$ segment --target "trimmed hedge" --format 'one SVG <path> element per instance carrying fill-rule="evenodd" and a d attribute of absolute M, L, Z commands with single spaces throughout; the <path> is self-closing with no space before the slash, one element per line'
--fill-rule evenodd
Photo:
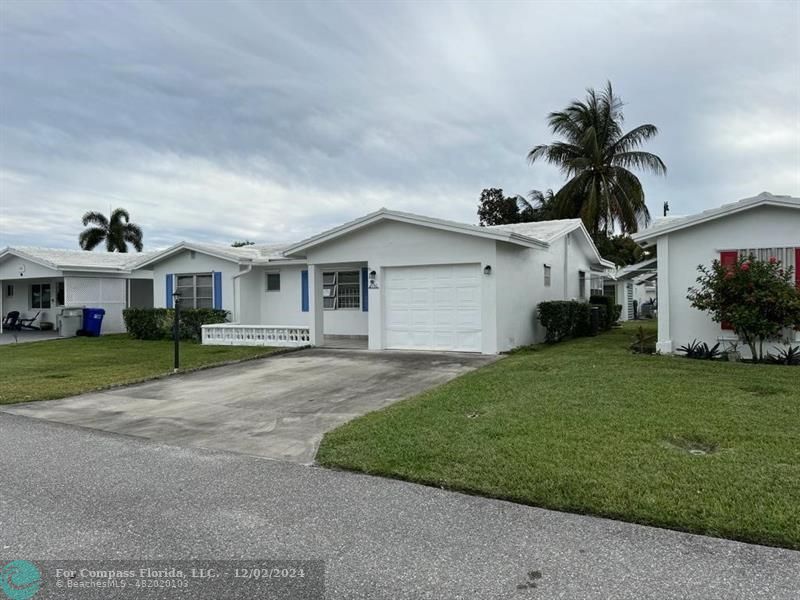
<path fill-rule="evenodd" d="M 590 307 L 586 302 L 568 301 L 549 301 L 538 304 L 538 314 L 539 320 L 546 329 L 546 341 L 553 343 L 560 341 L 568 337 L 578 337 L 587 335 L 591 332 L 590 313 Z"/>
<path fill-rule="evenodd" d="M 172 339 L 175 309 L 156 308 L 152 309 L 130 308 L 123 310 L 123 317 L 129 335 L 136 339 L 151 340 Z M 228 311 L 217 309 L 199 308 L 201 309 L 180 309 L 180 339 L 200 341 L 202 332 L 201 326 L 205 324 L 223 323 L 227 321 Z"/>
<path fill-rule="evenodd" d="M 622 305 L 615 305 L 611 303 L 611 298 L 604 296 L 591 296 L 590 302 L 574 301 L 553 301 L 543 302 L 538 305 L 538 319 L 546 329 L 546 342 L 554 343 L 569 337 L 580 337 L 596 335 L 599 330 L 610 330 L 612 325 L 617 322 L 621 314 Z M 593 321 L 591 310 L 597 308 L 597 319 Z"/>

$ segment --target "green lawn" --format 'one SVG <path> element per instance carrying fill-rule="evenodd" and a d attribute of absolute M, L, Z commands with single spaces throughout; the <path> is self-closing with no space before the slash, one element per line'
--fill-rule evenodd
<path fill-rule="evenodd" d="M 3 377 L 0 387 L 0 405 L 37 400 L 59 398 L 114 385 L 136 382 L 172 372 L 173 346 L 171 341 L 141 341 L 132 339 L 125 335 L 108 335 L 97 338 L 77 338 L 0 346 L 0 361 Z M 181 365 L 183 369 L 191 369 L 230 361 L 268 355 L 276 350 L 272 348 L 254 347 L 204 346 L 193 343 L 181 343 Z"/>
<path fill-rule="evenodd" d="M 564 511 L 588 514 L 800 550 L 800 368 L 700 361 L 674 357 L 633 355 L 626 350 L 633 331 L 631 325 L 600 336 L 522 351 L 431 391 L 360 418 L 326 435 L 316 458 L 323 465 L 394 477 Z"/>

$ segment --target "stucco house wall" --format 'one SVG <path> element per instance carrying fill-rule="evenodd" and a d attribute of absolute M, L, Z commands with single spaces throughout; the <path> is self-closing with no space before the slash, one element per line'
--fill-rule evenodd
<path fill-rule="evenodd" d="M 761 206 L 667 234 L 658 239 L 659 321 L 659 346 L 665 352 L 673 351 L 679 346 L 695 339 L 714 345 L 720 336 L 733 336 L 732 332 L 721 328 L 720 324 L 712 321 L 708 314 L 692 307 L 686 297 L 688 289 L 696 285 L 697 265 L 710 265 L 713 260 L 720 258 L 720 252 L 745 248 L 765 248 L 800 247 L 800 210 L 785 207 Z M 668 282 L 668 292 L 664 293 L 664 281 Z M 668 298 L 666 307 L 664 298 Z"/>
<path fill-rule="evenodd" d="M 274 266 L 253 268 L 253 272 L 258 281 L 257 292 L 262 323 L 283 326 L 308 326 L 308 312 L 302 312 L 302 271 L 306 269 L 306 265 L 276 265 Z M 266 273 L 280 273 L 280 291 L 266 292 Z"/>
<path fill-rule="evenodd" d="M 233 277 L 240 272 L 238 263 L 191 250 L 185 250 L 165 258 L 152 265 L 153 279 L 154 307 L 159 308 L 167 308 L 166 289 L 166 275 L 193 274 L 202 274 L 216 272 L 221 272 L 222 294 L 221 305 L 223 309 L 231 313 L 231 319 L 236 312 L 234 287 L 235 281 Z"/>
<path fill-rule="evenodd" d="M 545 339 L 545 331 L 538 319 L 536 312 L 538 304 L 544 301 L 564 299 L 565 281 L 565 271 L 562 266 L 566 245 L 566 236 L 553 242 L 548 250 L 524 248 L 497 242 L 497 261 L 498 351 L 505 351 L 516 347 L 540 342 Z M 546 286 L 544 281 L 545 265 L 550 266 L 550 286 Z"/>
<path fill-rule="evenodd" d="M 384 221 L 335 239 L 309 250 L 306 255 L 309 265 L 318 265 L 321 271 L 329 270 L 325 265 L 354 265 L 363 264 L 376 272 L 378 289 L 369 289 L 367 320 L 369 335 L 369 348 L 374 349 L 383 349 L 383 313 L 381 289 L 386 269 L 391 267 L 425 265 L 464 264 L 477 264 L 482 269 L 487 265 L 495 264 L 496 252 L 495 241 L 412 224 L 392 221 Z M 484 353 L 497 353 L 495 277 L 487 276 L 483 278 L 481 322 L 482 328 L 481 348 Z M 327 323 L 330 311 L 324 311 L 323 319 Z"/>

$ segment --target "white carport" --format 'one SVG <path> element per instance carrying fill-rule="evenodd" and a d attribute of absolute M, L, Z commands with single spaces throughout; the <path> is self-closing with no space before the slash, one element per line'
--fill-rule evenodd
<path fill-rule="evenodd" d="M 8 247 L 0 251 L 0 313 L 4 319 L 9 312 L 16 311 L 24 318 L 37 317 L 37 323 L 51 323 L 55 326 L 62 309 L 68 307 L 81 307 L 103 308 L 106 312 L 101 330 L 105 333 L 125 332 L 122 310 L 129 306 L 152 307 L 152 272 L 144 270 L 133 271 L 133 267 L 143 258 L 142 254 L 92 252 L 28 247 Z"/>

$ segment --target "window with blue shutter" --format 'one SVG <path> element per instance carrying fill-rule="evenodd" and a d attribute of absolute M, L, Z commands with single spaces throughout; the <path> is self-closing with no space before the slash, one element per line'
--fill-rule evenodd
<path fill-rule="evenodd" d="M 308 271 L 304 269 L 301 273 L 301 308 L 302 312 L 309 312 L 309 290 Z"/>
<path fill-rule="evenodd" d="M 216 309 L 222 309 L 222 272 L 213 272 L 213 291 L 214 289 L 213 307 Z"/>
<path fill-rule="evenodd" d="M 369 284 L 368 275 L 368 267 L 362 267 L 361 272 L 361 283 L 362 305 L 362 312 L 368 312 L 368 288 Z"/>
<path fill-rule="evenodd" d="M 173 274 L 166 274 L 165 279 L 165 287 L 166 293 L 165 304 L 166 308 L 173 308 Z"/>

